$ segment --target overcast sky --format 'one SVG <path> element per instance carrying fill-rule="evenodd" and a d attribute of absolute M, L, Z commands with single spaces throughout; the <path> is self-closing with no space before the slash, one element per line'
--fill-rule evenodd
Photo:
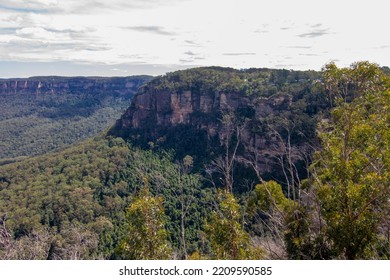
<path fill-rule="evenodd" d="M 308 69 L 320 70 L 324 64 L 334 60 L 339 66 L 347 66 L 355 61 L 366 60 L 385 66 L 390 66 L 390 38 L 387 0 L 351 1 L 313 0 L 116 0 L 0 0 L 0 77 L 22 77 L 42 75 L 82 75 L 119 76 L 139 74 L 162 74 L 166 72 L 190 67 L 215 65 L 239 68 L 261 67 L 303 70 Z"/>

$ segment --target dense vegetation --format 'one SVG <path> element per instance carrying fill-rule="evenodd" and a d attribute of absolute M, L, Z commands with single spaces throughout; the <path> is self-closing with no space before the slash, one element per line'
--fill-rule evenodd
<path fill-rule="evenodd" d="M 110 126 L 124 111 L 129 105 L 132 96 L 143 82 L 150 78 L 141 76 L 127 79 L 134 82 L 134 88 L 126 89 L 128 94 L 122 94 L 103 87 L 97 91 L 91 91 L 87 89 L 83 91 L 71 91 L 72 84 L 67 92 L 54 89 L 54 93 L 48 90 L 41 93 L 33 92 L 22 88 L 0 93 L 0 163 L 12 162 L 18 158 L 33 156 L 59 150 L 71 144 L 94 136 Z M 41 76 L 40 81 L 50 80 Z M 29 83 L 35 82 L 35 78 L 30 78 Z M 73 83 L 78 82 L 75 77 Z M 63 81 L 59 77 L 57 80 Z M 113 79 L 111 83 L 116 83 Z"/>
<path fill-rule="evenodd" d="M 23 254 L 29 254 L 27 258 L 67 259 L 72 258 L 117 258 L 114 252 L 119 241 L 126 232 L 126 208 L 138 192 L 147 186 L 154 195 L 164 196 L 164 208 L 169 217 L 167 228 L 170 242 L 175 246 L 180 247 L 181 237 L 181 221 L 185 226 L 185 236 L 189 250 L 195 251 L 200 245 L 198 231 L 202 226 L 204 218 L 210 205 L 210 197 L 205 190 L 202 190 L 199 176 L 186 174 L 181 166 L 172 163 L 170 154 L 160 155 L 134 148 L 127 144 L 121 139 L 103 139 L 97 138 L 57 153 L 3 166 L 0 171 L 0 211 L 3 217 L 3 224 L 12 237 L 6 243 L 1 252 L 4 258 L 23 258 Z M 187 215 L 182 217 L 181 206 L 188 208 Z M 19 251 L 25 242 L 24 252 Z M 47 239 L 42 240 L 41 234 Z"/>
<path fill-rule="evenodd" d="M 123 126 L 125 116 L 110 130 L 109 134 L 122 137 L 141 147 L 155 150 L 174 149 L 177 160 L 189 154 L 194 158 L 194 168 L 205 176 L 205 165 L 210 166 L 211 162 L 225 156 L 228 141 L 231 151 L 235 150 L 234 144 L 239 142 L 236 150 L 233 168 L 236 175 L 230 183 L 235 185 L 234 191 L 240 193 L 247 190 L 248 186 L 242 184 L 245 178 L 250 180 L 256 177 L 252 167 L 253 157 L 257 157 L 256 164 L 269 167 L 261 170 L 262 178 L 279 181 L 286 188 L 293 182 L 307 176 L 306 167 L 313 148 L 319 144 L 316 134 L 317 122 L 329 113 L 330 103 L 326 96 L 320 72 L 266 69 L 245 69 L 241 70 L 217 67 L 202 67 L 193 69 L 178 71 L 156 78 L 139 89 L 140 94 L 148 93 L 158 100 L 160 95 L 168 98 L 166 92 L 180 93 L 191 92 L 191 101 L 183 105 L 194 110 L 190 115 L 189 123 L 174 123 L 157 125 L 154 112 L 150 114 L 151 119 L 147 118 L 136 128 Z M 288 181 L 280 165 L 287 165 L 291 158 L 297 170 Z M 165 107 L 158 112 L 159 115 L 170 114 L 169 108 Z M 227 104 L 221 104 L 220 98 L 220 94 L 226 94 Z M 291 148 L 290 159 L 286 158 L 286 146 Z M 219 186 L 226 185 L 226 182 L 216 182 Z M 203 109 L 211 106 L 212 110 Z M 209 134 L 211 129 L 216 134 Z M 206 105 L 202 100 L 208 100 Z M 161 102 L 160 108 L 165 105 Z M 222 176 L 215 174 L 217 178 Z"/>
<path fill-rule="evenodd" d="M 329 98 L 334 105 L 329 119 L 323 119 L 318 126 L 318 134 L 323 146 L 315 151 L 314 160 L 310 167 L 309 178 L 293 188 L 294 196 L 288 199 L 281 195 L 280 188 L 275 182 L 265 182 L 257 187 L 251 204 L 256 206 L 257 215 L 265 215 L 267 219 L 260 218 L 271 230 L 273 236 L 283 235 L 283 245 L 290 258 L 301 259 L 323 258 L 328 259 L 345 259 L 390 258 L 389 228 L 390 168 L 389 156 L 390 130 L 390 78 L 375 65 L 365 62 L 358 62 L 347 68 L 338 69 L 334 64 L 325 65 L 323 78 Z"/>
<path fill-rule="evenodd" d="M 278 176 L 263 177 L 261 166 L 249 156 L 270 156 L 243 150 L 249 157 L 237 158 L 235 151 L 239 148 L 240 117 L 246 114 L 224 114 L 220 120 L 227 132 L 232 127 L 229 141 L 220 143 L 223 147 L 211 155 L 205 170 L 196 167 L 196 154 L 183 156 L 184 151 L 167 151 L 149 142 L 150 149 L 143 149 L 121 138 L 103 136 L 94 138 L 59 152 L 0 166 L 0 258 L 7 259 L 201 259 L 253 259 L 264 258 L 289 259 L 390 259 L 389 222 L 390 202 L 390 148 L 390 77 L 376 65 L 361 61 L 347 68 L 337 68 L 333 63 L 324 67 L 321 79 L 294 93 L 301 96 L 296 103 L 298 107 L 279 114 L 260 116 L 260 124 L 268 117 L 265 133 L 274 132 L 272 138 L 283 144 L 278 173 L 285 174 L 283 184 L 270 179 Z M 292 148 L 303 134 L 312 130 L 319 142 L 308 154 L 307 168 L 297 166 L 293 160 L 296 150 Z M 225 85 L 241 87 L 239 81 L 231 82 L 232 78 L 263 72 L 254 70 L 238 71 L 211 68 L 191 72 L 217 71 L 222 79 L 209 81 L 212 89 L 226 79 Z M 234 164 L 239 161 L 246 162 L 253 172 L 237 174 Z M 294 82 L 285 84 L 292 71 L 274 73 L 287 73 L 278 90 L 294 88 Z M 189 78 L 194 85 L 200 78 L 202 88 L 208 85 L 201 79 L 211 79 L 200 74 Z M 305 126 L 311 116 L 316 116 L 310 129 L 302 128 L 292 131 L 298 126 Z M 158 78 L 145 87 L 155 86 L 166 79 Z M 247 189 L 236 193 L 237 185 L 247 185 Z M 189 71 L 169 74 L 173 78 Z M 296 173 L 303 169 L 305 176 Z M 319 101 L 327 99 L 325 106 Z M 311 109 L 318 111 L 310 115 Z"/>

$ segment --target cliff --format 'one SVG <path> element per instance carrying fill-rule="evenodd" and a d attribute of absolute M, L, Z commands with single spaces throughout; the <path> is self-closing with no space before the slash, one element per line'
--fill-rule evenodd
<path fill-rule="evenodd" d="M 4 162 L 12 162 L 16 157 L 32 156 L 58 150 L 71 144 L 95 135 L 110 127 L 123 113 L 129 105 L 131 99 L 141 85 L 150 80 L 150 76 L 134 76 L 119 78 L 81 77 L 35 77 L 24 79 L 0 79 L 0 159 L 8 159 Z"/>
<path fill-rule="evenodd" d="M 109 92 L 124 96 L 132 96 L 135 92 L 142 84 L 151 79 L 150 76 L 113 77 L 68 77 L 48 76 L 46 77 L 34 77 L 22 79 L 0 79 L 0 94 L 5 94 L 20 93 L 24 94 L 31 93 L 43 94 L 48 93 L 52 94 L 59 93 L 80 93 L 84 92 L 93 93 Z"/>
<path fill-rule="evenodd" d="M 241 96 L 241 94 L 236 92 L 195 92 L 191 90 L 181 92 L 161 90 L 163 91 L 144 91 L 137 94 L 134 98 L 131 105 L 120 121 L 121 125 L 120 129 L 126 130 L 133 129 L 141 129 L 152 125 L 156 127 L 162 126 L 163 127 L 181 125 L 199 125 L 204 128 L 210 127 L 211 129 L 218 122 L 218 118 L 213 118 L 214 114 L 219 114 L 225 111 L 253 110 L 256 117 L 265 116 L 273 112 L 287 109 L 291 105 L 292 99 L 292 95 L 282 93 L 266 98 L 259 98 L 255 99 Z M 210 122 L 203 122 L 199 116 L 211 116 Z M 211 135 L 216 132 L 210 129 L 209 134 Z"/>
<path fill-rule="evenodd" d="M 272 172 L 274 158 L 283 156 L 283 147 L 289 140 L 295 150 L 305 151 L 309 149 L 308 143 L 315 140 L 315 131 L 319 113 L 329 108 L 319 79 L 320 73 L 312 71 L 299 71 L 260 69 L 238 70 L 228 68 L 211 67 L 178 71 L 156 78 L 141 88 L 134 97 L 131 104 L 122 117 L 110 131 L 110 134 L 130 139 L 135 143 L 145 147 L 173 148 L 178 159 L 188 154 L 204 164 L 226 153 L 226 142 L 232 145 L 239 140 L 238 156 L 247 158 L 251 152 L 262 156 L 257 162 L 263 173 Z"/>

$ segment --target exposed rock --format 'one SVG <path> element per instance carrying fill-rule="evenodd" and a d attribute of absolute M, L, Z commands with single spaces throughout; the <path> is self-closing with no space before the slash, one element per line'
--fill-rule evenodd
<path fill-rule="evenodd" d="M 240 108 L 253 108 L 257 117 L 268 115 L 275 111 L 286 110 L 291 103 L 292 97 L 287 94 L 281 94 L 267 98 L 263 98 L 259 99 L 255 102 L 253 98 L 242 97 L 239 93 L 211 92 L 204 92 L 196 93 L 190 90 L 180 92 L 174 91 L 170 92 L 165 90 L 159 91 L 140 91 L 134 98 L 131 105 L 121 119 L 118 129 L 124 131 L 135 129 L 140 129 L 151 126 L 166 126 L 173 126 L 181 124 L 193 125 L 209 131 L 209 134 L 214 134 L 216 127 L 216 123 L 220 121 L 215 118 L 211 118 L 208 122 L 204 122 L 197 116 L 201 115 L 205 116 L 226 111 L 236 111 Z"/>
<path fill-rule="evenodd" d="M 282 70 L 252 69 L 245 71 L 223 68 L 198 68 L 171 73 L 153 80 L 141 88 L 134 97 L 130 106 L 122 117 L 110 131 L 112 135 L 121 136 L 146 147 L 152 142 L 154 147 L 173 148 L 180 159 L 187 154 L 193 156 L 204 163 L 224 154 L 227 136 L 232 137 L 228 143 L 234 143 L 237 131 L 233 128 L 241 125 L 239 156 L 246 156 L 250 153 L 256 153 L 258 160 L 257 164 L 263 173 L 272 172 L 275 167 L 275 158 L 283 157 L 286 152 L 281 141 L 287 141 L 287 134 L 291 132 L 292 148 L 297 152 L 293 155 L 299 160 L 299 153 L 310 149 L 307 143 L 315 138 L 316 112 L 327 106 L 318 93 L 312 97 L 311 92 L 316 80 L 305 77 L 319 78 L 319 73 Z M 221 121 L 226 114 L 232 114 L 237 122 L 230 127 Z M 305 76 L 304 81 L 299 82 L 299 76 Z M 313 100 L 311 104 L 305 100 Z"/>
<path fill-rule="evenodd" d="M 146 81 L 152 78 L 148 76 L 116 77 L 65 77 L 50 76 L 46 77 L 34 77 L 23 79 L 0 79 L 0 94 L 5 94 L 20 93 L 25 94 L 29 93 L 44 94 L 49 93 L 53 94 L 58 93 L 78 93 L 87 91 L 90 93 L 102 92 L 106 91 L 111 93 L 115 93 L 119 95 L 133 95 L 136 90 Z"/>

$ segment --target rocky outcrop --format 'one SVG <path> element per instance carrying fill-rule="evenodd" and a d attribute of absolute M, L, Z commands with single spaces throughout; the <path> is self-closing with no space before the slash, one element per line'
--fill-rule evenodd
<path fill-rule="evenodd" d="M 130 106 L 117 124 L 119 130 L 123 132 L 135 129 L 143 129 L 151 126 L 157 129 L 160 127 L 173 127 L 179 125 L 188 125 L 207 130 L 209 135 L 212 136 L 217 132 L 217 127 L 220 122 L 218 117 L 224 112 L 243 110 L 250 110 L 254 112 L 254 117 L 258 118 L 266 116 L 276 111 L 287 110 L 292 102 L 292 96 L 288 94 L 277 94 L 267 98 L 257 98 L 243 97 L 240 93 L 230 92 L 195 92 L 191 90 L 187 90 L 180 92 L 174 91 L 144 90 L 135 95 Z"/>
<path fill-rule="evenodd" d="M 310 149 L 309 143 L 314 143 L 317 113 L 328 106 L 323 98 L 324 94 L 316 85 L 320 73 L 311 71 L 305 72 L 282 70 L 259 69 L 239 70 L 214 67 L 210 68 L 200 68 L 174 72 L 154 79 L 140 89 L 134 97 L 130 106 L 108 134 L 123 137 L 144 147 L 159 147 L 175 150 L 175 155 L 179 159 L 188 154 L 192 156 L 202 165 L 226 153 L 226 143 L 234 145 L 239 127 L 240 145 L 237 152 L 238 157 L 257 158 L 257 165 L 263 174 L 268 172 L 274 178 L 284 178 L 283 173 L 276 166 L 281 159 L 285 158 L 287 141 L 292 150 L 288 153 L 295 162 L 301 161 L 300 153 Z M 233 123 L 227 125 L 222 119 L 233 115 Z M 281 174 L 277 175 L 274 171 L 279 170 Z"/>
<path fill-rule="evenodd" d="M 34 77 L 22 79 L 0 79 L 0 94 L 25 93 L 47 94 L 66 93 L 80 93 L 84 92 L 93 93 L 99 93 L 108 92 L 126 96 L 133 95 L 138 88 L 152 77 L 148 76 L 116 77 L 59 77 L 55 76 L 49 77 Z"/>

